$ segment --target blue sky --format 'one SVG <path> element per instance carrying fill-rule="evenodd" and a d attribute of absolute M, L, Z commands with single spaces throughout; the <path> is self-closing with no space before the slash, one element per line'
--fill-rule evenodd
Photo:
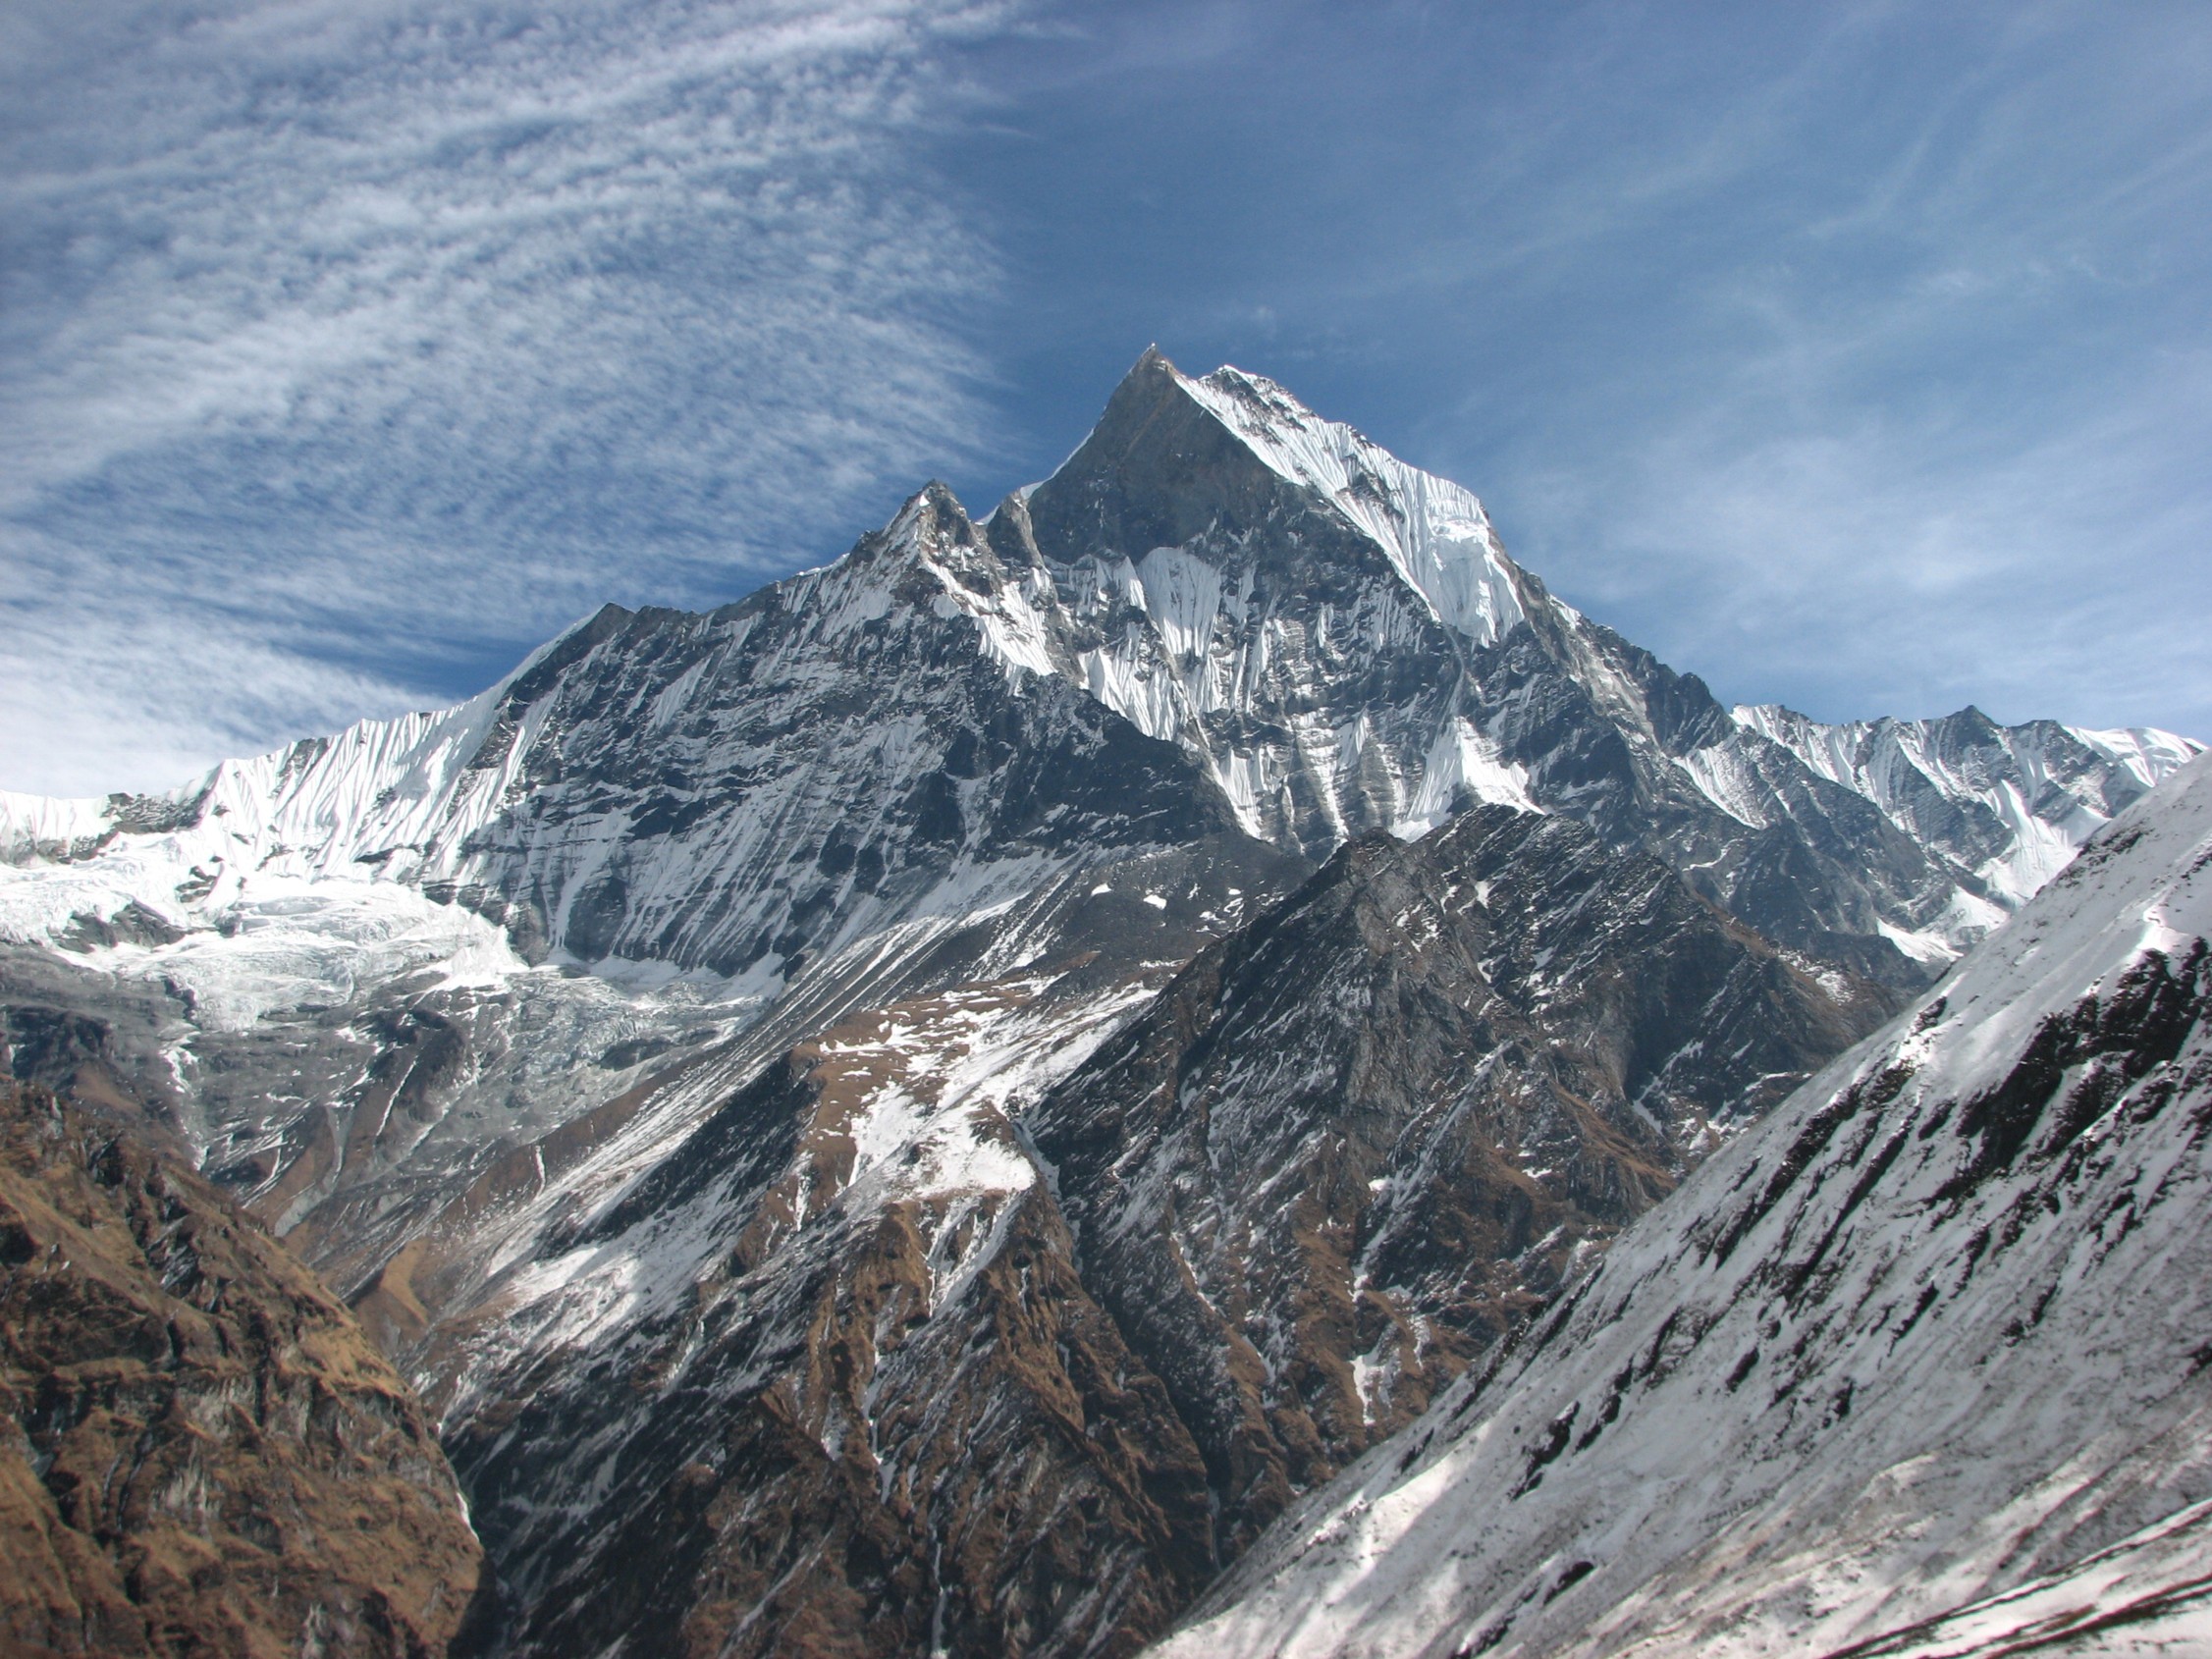
<path fill-rule="evenodd" d="M 601 599 L 705 606 L 837 553 L 933 474 L 980 508 L 1064 455 L 1146 343 L 1196 370 L 1234 360 L 1484 495 L 1512 551 L 1570 599 L 1734 700 L 1783 700 L 1822 718 L 1952 710 L 2212 732 L 2212 9 L 2199 4 L 1369 4 L 836 0 L 494 3 L 490 0 L 20 0 L 0 24 L 0 787 L 72 793 L 171 783 L 218 756 L 470 692 Z"/>

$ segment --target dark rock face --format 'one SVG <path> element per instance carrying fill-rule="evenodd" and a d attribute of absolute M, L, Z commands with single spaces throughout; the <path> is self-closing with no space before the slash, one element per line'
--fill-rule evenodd
<path fill-rule="evenodd" d="M 1159 1631 L 1287 1502 L 1411 1415 L 1615 1229 L 1660 1198 L 1711 1132 L 1749 1119 L 1889 1006 L 1875 987 L 1818 980 L 1697 897 L 1656 859 L 1613 853 L 1573 822 L 1483 807 L 1421 843 L 1363 837 L 1293 897 L 1199 956 L 1127 1029 L 1018 1120 L 983 1104 L 950 1111 L 958 1077 L 987 1049 L 1016 1072 L 1098 997 L 1077 976 L 965 984 L 843 1019 L 772 1064 L 595 1220 L 547 1239 L 537 1264 L 488 1289 L 485 1310 L 539 1333 L 511 1358 L 431 1341 L 452 1450 L 515 1607 L 516 1652 L 594 1652 L 624 1632 L 647 1652 L 1125 1653 Z M 934 1125 L 885 1159 L 875 1123 L 893 1110 Z M 522 1312 L 496 1313 L 536 1272 L 563 1278 Z"/>
<path fill-rule="evenodd" d="M 0 1083 L 0 1404 L 10 1444 L 0 1448 L 0 1646 L 22 1655 L 346 1653 L 412 1658 L 446 1652 L 476 1598 L 481 1559 L 450 1470 L 410 1390 L 315 1277 L 203 1183 L 41 1088 Z"/>
<path fill-rule="evenodd" d="M 678 1265 L 677 1294 L 528 1354 L 526 1366 L 477 1379 L 480 1396 L 457 1402 L 449 1442 L 516 1609 L 511 1642 L 520 1654 L 593 1653 L 623 1637 L 640 1652 L 759 1654 L 1127 1653 L 1199 1590 L 1214 1569 L 1205 1470 L 1161 1384 L 1135 1358 L 1079 1281 L 1068 1232 L 1006 1121 L 986 1112 L 949 1125 L 945 1142 L 872 1167 L 866 1118 L 888 1093 L 929 1090 L 929 1056 L 951 1052 L 944 1032 L 1022 1013 L 1017 989 L 972 987 L 835 1025 L 732 1097 L 673 1158 L 566 1251 Z"/>
<path fill-rule="evenodd" d="M 1874 986 L 1813 975 L 1696 896 L 1657 859 L 1612 852 L 1573 822 L 1484 806 L 1410 845 L 1380 835 L 1352 842 L 1296 895 L 1255 925 L 1207 951 L 1103 1054 L 1044 1099 L 1028 1126 L 1083 1246 L 1083 1275 L 1190 1421 L 1219 1501 L 1224 1555 L 1242 1547 L 1284 1504 L 1418 1413 L 1467 1363 L 1560 1287 L 1571 1266 L 1663 1196 L 1716 1136 L 1752 1120 L 1895 1005 Z"/>

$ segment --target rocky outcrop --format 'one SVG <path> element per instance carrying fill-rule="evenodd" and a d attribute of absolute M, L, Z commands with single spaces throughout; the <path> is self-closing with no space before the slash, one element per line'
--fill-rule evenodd
<path fill-rule="evenodd" d="M 355 1654 L 420 1659 L 446 1652 L 477 1598 L 482 1559 L 449 1467 L 411 1391 L 315 1276 L 216 1192 L 106 1121 L 32 1086 L 0 1083 L 0 1647 L 23 1656 Z"/>
<path fill-rule="evenodd" d="M 968 1057 L 1020 1064 L 1021 1028 L 1052 1033 L 1024 987 L 970 987 L 844 1021 L 792 1051 L 710 1117 L 686 1148 L 591 1229 L 498 1292 L 526 1302 L 488 1313 L 537 1331 L 526 1361 L 470 1376 L 466 1342 L 446 1361 L 470 1391 L 452 1405 L 449 1443 L 515 1605 L 513 1651 L 542 1656 L 601 1651 L 620 1637 L 639 1652 L 760 1655 L 1127 1653 L 1198 1591 L 1214 1570 L 1205 1468 L 1161 1387 L 1081 1285 L 1067 1229 L 1005 1116 L 947 1077 Z M 904 1142 L 887 1140 L 887 1117 L 910 1122 Z"/>
<path fill-rule="evenodd" d="M 1084 1280 L 1166 1385 L 1207 1459 L 1226 1561 L 1292 1498 L 1414 1417 L 1468 1364 L 1562 1288 L 1574 1267 L 1670 1191 L 1682 1172 L 1892 1009 L 1886 993 L 1781 953 L 1692 892 L 1656 858 L 1614 852 L 1570 820 L 1479 806 L 1418 842 L 1377 835 L 1351 842 L 1294 897 L 1201 956 L 1126 1032 L 1040 1103 L 1027 1125 L 1080 1239 Z"/>

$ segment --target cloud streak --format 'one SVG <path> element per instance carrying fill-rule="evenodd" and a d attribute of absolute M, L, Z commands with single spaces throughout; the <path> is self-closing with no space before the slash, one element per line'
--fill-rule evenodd
<path fill-rule="evenodd" d="M 944 62 L 946 47 L 1006 21 L 1006 7 L 878 0 L 737 4 L 233 3 L 222 7 L 29 8 L 10 25 L 0 346 L 0 550 L 8 683 L 0 783 L 60 790 L 153 784 L 225 752 L 464 690 L 603 598 L 710 603 L 824 554 L 884 509 L 884 479 L 918 478 L 973 453 L 991 427 L 965 327 L 998 281 L 995 252 L 963 232 L 955 194 L 915 163 L 917 139 L 974 102 Z"/>

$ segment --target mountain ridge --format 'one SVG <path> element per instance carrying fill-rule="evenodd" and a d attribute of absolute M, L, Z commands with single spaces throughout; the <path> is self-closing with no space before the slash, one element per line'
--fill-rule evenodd
<path fill-rule="evenodd" d="M 72 806 L 0 799 L 0 1013 L 41 1080 L 136 1102 L 333 1280 L 421 1388 L 474 1495 L 521 1652 L 607 1644 L 625 1606 L 669 1643 L 922 1641 L 972 1651 L 1129 1651 L 1282 1508 L 1410 1414 L 1793 1079 L 1921 988 L 2010 898 L 1983 867 L 2037 834 L 2068 845 L 2140 793 L 2144 776 L 2102 754 L 1987 824 L 1970 789 L 1884 798 L 1731 717 L 1702 686 L 1554 599 L 1505 554 L 1480 504 L 1240 370 L 1192 379 L 1149 352 L 1064 465 L 978 519 L 933 483 L 841 559 L 707 613 L 603 607 L 467 703 L 228 764 L 177 795 Z M 1186 1082 L 1214 1124 L 1279 1123 L 1247 1181 L 1217 1177 L 1114 1116 L 1115 1078 L 1178 1110 Z M 1182 1214 L 1219 1238 L 1298 1236 L 1228 1300 L 1302 1310 L 1275 1332 L 1215 1314 L 1147 1327 L 1147 1284 L 1224 1285 L 1224 1258 Z M 1180 1022 L 1242 1031 L 1266 1007 L 1325 1085 L 1183 1045 Z M 1397 1206 L 1496 1254 L 1457 1266 L 1390 1243 Z M 1049 1519 L 1072 1512 L 1102 1576 L 1076 1588 Z M 816 1554 L 746 1481 L 816 1518 Z M 1223 964 L 1270 957 L 1271 938 L 1290 996 Z M 956 1453 L 988 1441 L 1005 1468 L 969 1471 Z M 1176 1086 L 1116 1056 L 1138 1040 Z"/>
<path fill-rule="evenodd" d="M 2207 1125 L 2212 1123 L 2205 971 L 2212 915 L 2212 763 L 2201 758 L 2122 817 L 1955 976 L 1704 1165 L 1674 1199 L 1631 1229 L 1573 1294 L 1337 1486 L 1314 1497 L 1223 1580 L 1161 1654 L 1540 1653 L 1999 1652 L 2142 1624 L 2144 1651 L 2212 1634 L 2203 1428 L 2212 1409 L 2199 1361 Z M 1936 1640 L 1944 1630 L 1980 1632 L 1965 1647 Z"/>

